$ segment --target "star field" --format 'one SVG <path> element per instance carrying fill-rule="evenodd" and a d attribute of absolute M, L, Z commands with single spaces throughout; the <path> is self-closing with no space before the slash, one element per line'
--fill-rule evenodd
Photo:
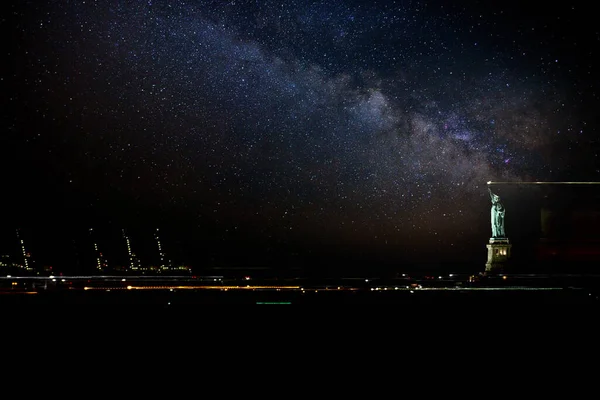
<path fill-rule="evenodd" d="M 120 224 L 156 218 L 158 225 L 172 218 L 210 229 L 215 240 L 225 243 L 246 237 L 263 238 L 269 247 L 274 243 L 341 243 L 368 251 L 431 256 L 431 244 L 457 257 L 475 241 L 485 242 L 489 234 L 489 206 L 485 183 L 490 180 L 599 180 L 597 125 L 598 78 L 595 66 L 600 34 L 585 16 L 591 11 L 584 6 L 565 4 L 544 9 L 523 9 L 505 2 L 493 7 L 484 2 L 233 1 L 132 1 L 106 2 L 88 1 L 20 2 L 1 23 L 11 31 L 13 41 L 4 52 L 11 65 L 1 71 L 5 96 L 4 129 L 9 141 L 3 158 L 10 169 L 2 168 L 9 189 L 28 198 L 14 201 L 15 223 L 26 215 L 56 214 L 71 219 Z"/>

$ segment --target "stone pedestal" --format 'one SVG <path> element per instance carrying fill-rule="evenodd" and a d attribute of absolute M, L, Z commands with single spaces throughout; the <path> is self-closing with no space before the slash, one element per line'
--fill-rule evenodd
<path fill-rule="evenodd" d="M 508 238 L 490 238 L 489 242 L 486 246 L 488 250 L 488 256 L 485 271 L 487 273 L 499 273 L 504 271 L 511 254 L 511 250 L 512 244 L 510 244 Z"/>

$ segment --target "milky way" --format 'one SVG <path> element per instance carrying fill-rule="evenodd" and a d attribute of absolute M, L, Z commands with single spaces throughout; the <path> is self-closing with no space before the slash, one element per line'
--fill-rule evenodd
<path fill-rule="evenodd" d="M 346 240 L 367 245 L 456 246 L 462 237 L 486 239 L 489 208 L 485 183 L 490 180 L 536 180 L 570 178 L 599 179 L 596 150 L 589 150 L 596 133 L 588 106 L 596 98 L 591 60 L 581 57 L 596 51 L 598 33 L 590 29 L 584 39 L 558 27 L 576 19 L 576 7 L 566 6 L 534 19 L 503 7 L 451 5 L 446 2 L 275 2 L 211 1 L 81 2 L 63 1 L 45 5 L 20 3 L 8 21 L 17 38 L 9 52 L 14 64 L 3 78 L 13 83 L 10 102 L 15 111 L 7 126 L 21 152 L 50 165 L 58 186 L 77 194 L 80 207 L 96 212 L 112 203 L 107 199 L 122 198 L 151 210 L 181 210 L 192 219 L 210 220 L 227 231 L 246 225 L 267 236 Z M 573 155 L 581 147 L 590 151 L 584 156 Z"/>

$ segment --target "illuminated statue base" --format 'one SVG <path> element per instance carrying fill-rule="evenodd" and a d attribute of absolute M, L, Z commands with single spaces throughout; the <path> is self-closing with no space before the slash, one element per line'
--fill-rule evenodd
<path fill-rule="evenodd" d="M 504 271 L 511 254 L 511 250 L 512 244 L 510 244 L 508 238 L 490 238 L 489 242 L 486 246 L 488 250 L 488 257 L 485 270 L 486 273 L 499 273 Z"/>

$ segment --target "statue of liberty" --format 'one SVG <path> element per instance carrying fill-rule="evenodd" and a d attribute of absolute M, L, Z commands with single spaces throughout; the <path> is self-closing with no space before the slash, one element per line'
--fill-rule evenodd
<path fill-rule="evenodd" d="M 505 209 L 501 201 L 499 196 L 493 193 L 488 186 L 488 190 L 492 201 L 491 214 L 492 238 L 505 238 L 504 221 L 505 213 Z"/>

